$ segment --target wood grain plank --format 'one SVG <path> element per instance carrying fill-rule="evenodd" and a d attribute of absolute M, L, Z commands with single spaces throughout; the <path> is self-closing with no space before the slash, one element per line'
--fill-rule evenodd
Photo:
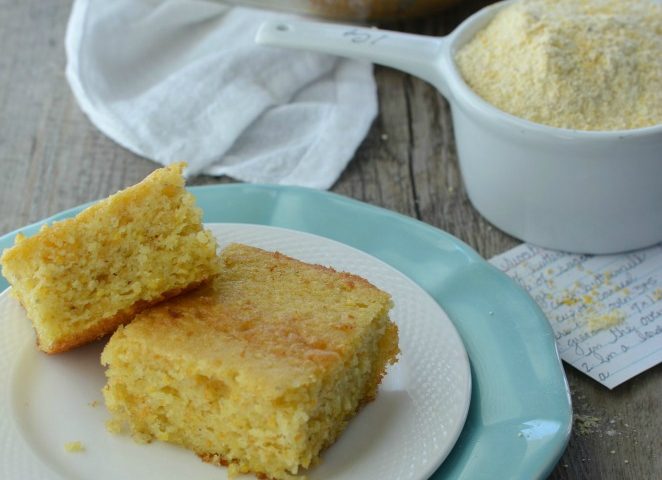
<path fill-rule="evenodd" d="M 0 158 L 3 174 L 0 178 L 0 234 L 82 203 L 100 198 L 134 183 L 156 167 L 154 163 L 131 154 L 98 132 L 81 112 L 71 94 L 64 75 L 65 59 L 63 40 L 71 2 L 64 0 L 55 0 L 47 2 L 33 2 L 5 1 L 0 7 L 0 42 L 3 46 L 3 53 L 0 58 Z"/>
<path fill-rule="evenodd" d="M 401 73 L 376 67 L 379 74 L 377 78 L 380 106 L 380 114 L 355 157 L 332 190 L 343 194 L 408 215 L 415 216 L 415 208 L 411 188 L 410 174 L 407 163 L 401 160 L 407 157 L 410 138 L 406 108 L 407 98 L 401 84 L 406 80 Z"/>

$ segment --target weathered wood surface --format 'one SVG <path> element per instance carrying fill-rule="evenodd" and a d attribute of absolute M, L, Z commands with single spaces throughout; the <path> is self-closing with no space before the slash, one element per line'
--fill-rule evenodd
<path fill-rule="evenodd" d="M 0 235 L 70 207 L 108 195 L 139 180 L 156 167 L 154 163 L 134 155 L 115 144 L 95 129 L 77 107 L 64 77 L 65 59 L 63 41 L 70 0 L 0 0 Z M 471 207 L 462 184 L 457 163 L 450 115 L 447 103 L 432 87 L 405 74 L 384 68 L 376 68 L 380 97 L 380 114 L 355 157 L 332 190 L 339 193 L 412 216 L 449 232 L 466 242 L 487 258 L 516 245 L 517 241 L 492 227 Z M 566 365 L 576 414 L 595 417 L 598 423 L 594 428 L 574 431 L 568 448 L 550 478 L 556 479 L 613 478 L 653 479 L 662 477 L 662 420 L 662 365 L 652 369 L 613 391 L 609 391 Z M 444 14 L 424 19 L 388 25 L 406 31 L 440 35 L 447 33 L 464 18 L 487 2 L 467 1 Z M 231 180 L 201 177 L 191 180 L 192 184 L 220 183 Z"/>

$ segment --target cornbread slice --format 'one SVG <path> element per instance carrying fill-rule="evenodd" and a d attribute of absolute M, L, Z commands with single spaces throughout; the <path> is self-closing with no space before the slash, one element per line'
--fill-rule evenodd
<path fill-rule="evenodd" d="M 19 234 L 13 247 L 4 251 L 0 260 L 3 274 L 12 286 L 13 291 L 24 307 L 35 328 L 39 348 L 48 353 L 62 352 L 110 333 L 119 325 L 131 319 L 134 314 L 145 307 L 198 285 L 216 273 L 218 269 L 215 238 L 201 225 L 201 212 L 194 204 L 194 197 L 184 189 L 183 163 L 158 169 L 141 182 L 89 207 L 73 218 L 42 227 L 39 233 L 29 238 Z"/>
<path fill-rule="evenodd" d="M 103 391 L 107 407 L 114 416 L 108 427 L 115 432 L 128 426 L 136 441 L 162 440 L 186 446 L 207 461 L 230 466 L 229 474 L 253 472 L 275 479 L 289 478 L 317 462 L 321 450 L 333 443 L 359 408 L 374 398 L 387 365 L 395 362 L 398 351 L 397 327 L 389 320 L 390 296 L 360 277 L 235 243 L 222 251 L 222 271 L 212 284 L 139 313 L 132 323 L 117 330 L 102 353 L 101 362 L 107 366 L 107 383 Z"/>

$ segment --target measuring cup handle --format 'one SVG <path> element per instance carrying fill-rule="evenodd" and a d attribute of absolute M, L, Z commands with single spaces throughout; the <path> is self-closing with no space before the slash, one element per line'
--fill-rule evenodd
<path fill-rule="evenodd" d="M 255 40 L 259 44 L 315 51 L 368 61 L 402 70 L 430 82 L 446 95 L 446 86 L 439 67 L 445 46 L 445 38 L 401 33 L 379 29 L 294 19 L 292 20 L 274 20 L 263 23 L 257 33 Z"/>

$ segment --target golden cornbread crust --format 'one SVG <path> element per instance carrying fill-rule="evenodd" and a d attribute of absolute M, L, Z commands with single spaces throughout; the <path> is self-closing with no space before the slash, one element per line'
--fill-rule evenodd
<path fill-rule="evenodd" d="M 0 258 L 3 274 L 11 284 L 13 293 L 24 307 L 36 331 L 38 348 L 47 353 L 60 353 L 110 333 L 119 325 L 128 321 L 140 310 L 199 285 L 217 273 L 219 267 L 215 240 L 211 232 L 202 228 L 202 211 L 196 207 L 193 195 L 186 191 L 182 174 L 185 164 L 176 164 L 155 171 L 141 182 L 100 201 L 72 218 L 43 227 L 37 234 L 29 238 L 17 234 L 14 246 L 5 250 Z"/>
<path fill-rule="evenodd" d="M 103 391 L 106 404 L 113 416 L 110 429 L 118 432 L 126 427 L 138 441 L 161 440 L 183 445 L 211 463 L 228 465 L 230 475 L 250 472 L 278 480 L 289 479 L 317 463 L 321 451 L 333 443 L 362 405 L 373 399 L 388 365 L 395 362 L 399 353 L 397 327 L 387 317 L 392 304 L 390 296 L 358 276 L 315 265 L 306 264 L 286 256 L 235 243 L 221 252 L 221 272 L 206 286 L 143 311 L 128 325 L 117 329 L 101 355 L 108 381 Z"/>

